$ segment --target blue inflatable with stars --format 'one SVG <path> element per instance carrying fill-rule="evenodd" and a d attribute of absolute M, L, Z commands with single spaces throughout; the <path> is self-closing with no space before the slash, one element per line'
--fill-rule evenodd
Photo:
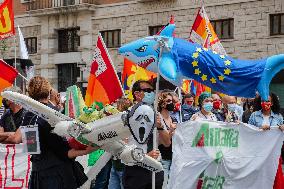
<path fill-rule="evenodd" d="M 182 39 L 172 37 L 175 29 L 175 24 L 170 24 L 162 30 L 159 36 L 151 36 L 140 39 L 125 45 L 119 48 L 119 53 L 132 61 L 138 65 L 156 73 L 160 72 L 163 77 L 174 84 L 180 86 L 183 79 L 193 79 L 211 88 L 215 91 L 221 92 L 233 96 L 252 98 L 254 97 L 257 90 L 263 100 L 268 100 L 269 92 L 269 85 L 272 79 L 284 66 L 284 54 L 277 55 L 258 60 L 242 60 L 234 59 L 228 56 L 220 55 L 214 51 L 204 48 L 197 44 L 192 43 Z M 162 48 L 162 54 L 159 53 Z"/>

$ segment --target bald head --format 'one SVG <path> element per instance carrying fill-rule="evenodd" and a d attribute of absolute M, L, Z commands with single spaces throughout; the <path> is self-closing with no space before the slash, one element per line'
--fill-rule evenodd
<path fill-rule="evenodd" d="M 216 100 L 221 100 L 220 96 L 217 94 L 212 94 L 212 97 L 213 101 Z"/>
<path fill-rule="evenodd" d="M 228 95 L 224 96 L 222 99 L 222 102 L 225 104 L 234 104 L 238 101 L 237 100 L 235 96 L 226 96 Z"/>

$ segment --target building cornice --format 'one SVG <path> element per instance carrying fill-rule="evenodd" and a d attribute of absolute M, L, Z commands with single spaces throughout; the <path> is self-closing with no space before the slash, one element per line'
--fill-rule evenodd
<path fill-rule="evenodd" d="M 96 13 L 97 14 L 92 17 L 93 20 L 97 20 L 111 18 L 121 17 L 138 15 L 142 15 L 156 13 L 170 12 L 175 11 L 193 9 L 199 8 L 201 6 L 198 4 L 192 5 L 178 6 L 170 8 L 162 8 L 143 11 L 134 11 L 123 13 L 119 13 L 121 14 L 114 13 L 111 15 L 104 15 L 100 16 L 99 13 L 100 9 L 106 9 L 119 8 L 117 7 L 125 8 L 121 12 L 128 9 L 125 9 L 127 7 L 129 7 L 129 5 L 141 4 L 141 2 L 137 1 L 132 1 L 134 2 L 114 3 L 116 4 L 104 5 L 96 5 Z M 227 1 L 215 3 L 209 3 L 204 6 L 208 7 L 212 7 L 219 6 L 236 4 L 243 3 L 248 3 L 252 2 L 261 1 L 262 0 L 229 0 L 231 1 Z M 170 2 L 174 2 L 176 1 L 172 1 Z M 105 10 L 101 12 L 105 12 Z"/>

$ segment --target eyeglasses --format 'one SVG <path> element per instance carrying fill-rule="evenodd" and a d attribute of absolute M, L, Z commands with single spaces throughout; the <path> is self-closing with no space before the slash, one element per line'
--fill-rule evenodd
<path fill-rule="evenodd" d="M 145 92 L 149 93 L 154 92 L 154 89 L 150 88 L 143 88 L 145 89 L 141 89 L 139 90 Z"/>

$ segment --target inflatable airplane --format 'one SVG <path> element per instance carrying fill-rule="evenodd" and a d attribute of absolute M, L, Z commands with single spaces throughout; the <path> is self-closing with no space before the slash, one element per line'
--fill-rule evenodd
<path fill-rule="evenodd" d="M 126 113 L 119 113 L 105 117 L 101 119 L 85 124 L 69 117 L 25 95 L 9 91 L 1 92 L 2 97 L 14 102 L 22 106 L 26 109 L 43 118 L 53 127 L 55 127 L 53 131 L 60 136 L 64 136 L 68 135 L 73 137 L 80 142 L 84 144 L 90 144 L 96 145 L 107 152 L 120 159 L 127 165 L 137 165 L 154 172 L 162 171 L 162 165 L 156 160 L 147 155 L 142 149 L 135 146 L 136 145 L 129 146 L 121 140 L 131 135 L 129 127 L 125 125 L 125 117 L 129 121 L 137 119 L 129 117 Z M 154 110 L 148 106 L 142 106 L 136 109 L 144 116 L 145 118 L 147 113 L 147 118 L 152 117 L 151 121 L 154 126 Z M 145 139 L 148 137 L 146 136 L 137 138 Z"/>
<path fill-rule="evenodd" d="M 140 66 L 154 72 L 159 73 L 166 79 L 179 87 L 182 83 L 182 79 L 193 79 L 211 88 L 216 91 L 235 96 L 251 98 L 255 97 L 255 93 L 257 90 L 263 100 L 268 100 L 269 92 L 269 85 L 272 79 L 280 70 L 284 68 L 284 54 L 276 55 L 267 58 L 256 60 L 238 60 L 225 55 L 220 55 L 216 52 L 185 40 L 172 37 L 176 26 L 173 24 L 169 24 L 161 31 L 160 35 L 146 37 L 127 44 L 119 48 L 119 53 Z"/>

